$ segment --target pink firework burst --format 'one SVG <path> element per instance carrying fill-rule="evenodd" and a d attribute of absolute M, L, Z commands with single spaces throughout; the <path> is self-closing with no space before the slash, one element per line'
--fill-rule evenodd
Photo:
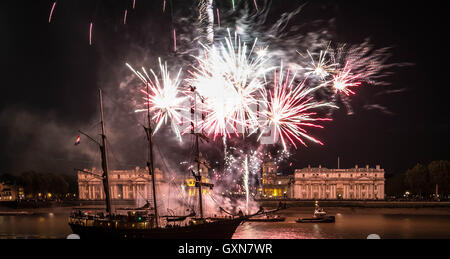
<path fill-rule="evenodd" d="M 189 110 L 183 105 L 187 99 L 186 95 L 180 88 L 180 80 L 181 68 L 178 72 L 176 77 L 172 78 L 168 70 L 167 64 L 162 64 L 159 58 L 159 63 L 161 78 L 157 76 L 153 70 L 150 70 L 152 76 L 151 78 L 144 68 L 142 68 L 142 73 L 133 69 L 130 65 L 126 64 L 139 78 L 144 83 L 146 87 L 140 91 L 146 96 L 144 98 L 145 102 L 144 106 L 148 105 L 153 115 L 152 119 L 156 122 L 156 126 L 153 132 L 154 135 L 164 123 L 165 125 L 170 119 L 172 128 L 178 139 L 182 142 L 181 133 L 179 126 L 184 118 L 182 114 Z M 148 109 L 137 109 L 136 112 L 144 112 Z"/>
<path fill-rule="evenodd" d="M 196 95 L 200 96 L 202 100 L 202 108 L 199 109 L 206 115 L 200 127 L 207 135 L 213 135 L 215 140 L 218 135 L 230 137 L 230 133 L 239 136 L 238 129 L 244 128 L 250 131 L 258 127 L 258 122 L 256 109 L 252 109 L 258 105 L 258 98 L 264 87 L 263 77 L 268 69 L 265 65 L 267 57 L 263 55 L 255 55 L 254 51 L 257 40 L 254 41 L 251 48 L 246 43 L 241 41 L 237 35 L 233 38 L 228 30 L 229 35 L 216 47 L 203 46 L 205 55 L 197 58 L 198 65 L 194 66 L 192 71 L 190 71 L 191 76 L 188 80 L 189 84 L 195 89 Z"/>
<path fill-rule="evenodd" d="M 333 76 L 332 86 L 336 93 L 343 93 L 348 96 L 352 94 L 354 96 L 355 92 L 348 88 L 353 87 L 360 86 L 362 82 L 358 81 L 361 77 L 361 75 L 357 74 L 352 74 L 351 72 L 351 68 L 349 64 L 349 62 L 347 62 L 343 69 L 339 71 L 336 75 Z"/>
<path fill-rule="evenodd" d="M 294 86 L 295 76 L 295 74 L 290 78 L 288 70 L 285 77 L 281 66 L 279 74 L 275 70 L 273 86 L 273 90 L 269 92 L 269 96 L 264 100 L 267 106 L 267 110 L 261 113 L 266 119 L 265 127 L 274 131 L 274 142 L 279 136 L 285 150 L 287 150 L 287 144 L 288 140 L 297 150 L 296 142 L 300 142 L 302 145 L 307 146 L 305 140 L 306 139 L 318 144 L 323 145 L 321 141 L 309 135 L 305 127 L 324 128 L 317 122 L 327 121 L 331 121 L 331 118 L 320 117 L 315 110 L 323 108 L 338 108 L 331 103 L 315 101 L 312 94 L 319 89 L 326 86 L 322 84 L 318 86 L 310 88 L 306 86 L 304 81 Z M 265 130 L 262 130 L 261 135 L 265 133 Z"/>

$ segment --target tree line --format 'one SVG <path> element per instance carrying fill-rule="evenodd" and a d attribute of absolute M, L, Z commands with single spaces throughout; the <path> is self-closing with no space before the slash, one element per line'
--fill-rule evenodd
<path fill-rule="evenodd" d="M 68 198 L 68 196 L 73 197 L 73 193 L 78 197 L 78 189 L 77 176 L 75 175 L 48 173 L 42 173 L 34 171 L 27 171 L 18 175 L 4 174 L 0 174 L 0 182 L 11 185 L 15 185 L 23 187 L 26 198 L 57 198 L 61 199 Z M 51 196 L 47 197 L 50 192 Z"/>
<path fill-rule="evenodd" d="M 408 196 L 417 199 L 435 199 L 436 187 L 440 200 L 449 199 L 450 191 L 450 161 L 444 160 L 440 160 L 438 161 L 433 161 L 427 165 L 419 163 L 412 168 L 403 173 L 398 174 L 386 175 L 386 192 L 387 196 L 406 197 Z"/>

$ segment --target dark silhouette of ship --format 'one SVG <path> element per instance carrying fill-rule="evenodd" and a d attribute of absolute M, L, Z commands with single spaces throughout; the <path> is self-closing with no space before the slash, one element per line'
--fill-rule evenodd
<path fill-rule="evenodd" d="M 202 199 L 202 187 L 214 188 L 212 184 L 202 182 L 202 177 L 200 173 L 199 144 L 199 137 L 205 138 L 192 132 L 195 136 L 196 161 L 197 167 L 196 173 L 193 169 L 191 172 L 195 179 L 195 185 L 198 189 L 199 210 L 200 214 L 198 217 L 194 211 L 187 215 L 175 216 L 177 215 L 161 216 L 158 215 L 154 171 L 152 133 L 150 110 L 149 104 L 147 111 L 148 127 L 144 127 L 147 137 L 148 142 L 149 154 L 147 165 L 152 180 L 153 198 L 153 204 L 147 203 L 144 207 L 133 209 L 126 209 L 127 213 L 124 215 L 114 213 L 111 206 L 110 186 L 108 179 L 108 160 L 103 113 L 102 91 L 99 89 L 101 124 L 102 131 L 101 134 L 102 141 L 100 143 L 86 134 L 80 131 L 80 133 L 86 136 L 98 145 L 100 149 L 103 173 L 102 178 L 105 195 L 106 209 L 106 214 L 102 212 L 94 214 L 79 210 L 72 212 L 69 218 L 69 224 L 74 234 L 79 235 L 81 239 L 139 239 L 143 238 L 148 239 L 231 239 L 236 229 L 247 217 L 241 213 L 237 215 L 229 214 L 229 216 L 218 218 L 208 218 L 203 216 Z"/>

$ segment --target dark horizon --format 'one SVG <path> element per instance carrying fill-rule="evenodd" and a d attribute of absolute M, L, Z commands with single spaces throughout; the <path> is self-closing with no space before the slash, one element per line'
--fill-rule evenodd
<path fill-rule="evenodd" d="M 107 133 L 113 146 L 118 143 L 112 150 L 112 168 L 145 166 L 145 138 L 137 116 L 117 103 L 130 105 L 138 95 L 122 94 L 122 83 L 132 75 L 123 65 L 130 60 L 137 64 L 154 65 L 155 56 L 175 56 L 170 51 L 170 15 L 161 13 L 159 1 L 148 3 L 137 1 L 136 10 L 129 14 L 127 25 L 121 24 L 122 12 L 129 1 L 102 4 L 98 1 L 58 1 L 51 24 L 47 23 L 52 1 L 1 1 L 0 31 L 4 38 L 0 45 L 6 56 L 2 66 L 3 89 L 0 99 L 0 132 L 2 139 L 0 146 L 0 173 L 16 174 L 28 170 L 69 173 L 75 168 L 98 164 L 98 150 L 86 138 L 82 139 L 82 147 L 73 145 L 79 129 L 95 135 L 98 112 L 97 88 L 105 88 Z M 299 151 L 292 150 L 293 169 L 321 165 L 328 168 L 336 168 L 339 155 L 341 168 L 362 167 L 380 165 L 389 173 L 401 173 L 419 163 L 427 164 L 435 160 L 450 160 L 450 120 L 445 83 L 447 54 L 445 50 L 446 14 L 439 2 L 422 4 L 405 1 L 322 1 L 310 1 L 293 22 L 298 24 L 307 21 L 335 19 L 335 32 L 337 40 L 353 43 L 369 38 L 376 48 L 392 47 L 390 63 L 412 63 L 412 66 L 397 67 L 390 70 L 393 74 L 387 77 L 390 86 L 365 86 L 358 90 L 351 103 L 355 114 L 348 116 L 344 107 L 334 113 L 332 122 L 323 123 L 324 129 L 312 131 L 325 145 L 308 144 L 308 148 L 299 146 Z M 305 1 L 273 1 L 268 20 L 276 19 L 284 12 L 291 11 Z M 162 135 L 155 140 L 167 151 L 173 152 L 175 160 L 183 158 L 184 152 L 173 138 Z M 88 28 L 90 20 L 94 20 L 94 46 L 88 45 Z M 142 49 L 151 53 L 152 59 L 141 58 Z M 182 8 L 182 1 L 173 1 L 175 9 Z M 364 109 L 368 104 L 376 104 L 379 109 Z M 215 159 L 211 152 L 210 159 Z"/>

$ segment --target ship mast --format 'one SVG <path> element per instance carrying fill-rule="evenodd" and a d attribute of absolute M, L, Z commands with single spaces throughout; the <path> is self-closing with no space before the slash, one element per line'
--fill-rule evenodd
<path fill-rule="evenodd" d="M 159 220 L 157 208 L 156 195 L 156 186 L 155 188 L 156 177 L 154 169 L 153 151 L 152 132 L 151 124 L 150 109 L 150 102 L 148 102 L 147 107 L 147 113 L 148 127 L 144 128 L 146 132 L 148 141 L 148 149 L 149 149 L 147 165 L 149 172 L 150 176 L 151 174 L 152 184 L 153 200 L 155 215 L 155 224 L 158 229 L 159 224 Z M 149 96 L 149 86 L 147 82 L 147 86 L 146 88 L 147 92 L 147 96 Z"/>
<path fill-rule="evenodd" d="M 195 181 L 195 185 L 198 189 L 198 194 L 199 208 L 200 216 L 203 220 L 204 217 L 203 212 L 202 189 L 203 186 L 212 189 L 214 186 L 214 184 L 207 183 L 203 183 L 202 180 L 200 165 L 202 162 L 200 161 L 199 142 L 199 138 L 200 136 L 208 142 L 208 140 L 205 136 L 200 133 L 196 133 L 195 130 L 198 124 L 197 117 L 195 113 L 197 104 L 196 95 L 196 91 L 194 87 L 191 87 L 191 91 L 193 92 L 194 97 L 193 104 L 191 107 L 191 132 L 195 137 L 195 161 L 197 164 L 197 171 L 195 174 L 194 170 L 191 170 Z M 202 113 L 202 120 L 206 119 L 205 118 L 205 114 Z"/>
<path fill-rule="evenodd" d="M 198 195 L 199 207 L 200 217 L 203 218 L 203 212 L 202 191 L 202 177 L 200 173 L 199 144 L 199 137 L 198 133 L 195 132 L 198 125 L 197 117 L 195 113 L 196 111 L 197 104 L 196 91 L 195 87 L 191 87 L 191 89 L 193 96 L 193 104 L 191 107 L 191 132 L 195 137 L 195 160 L 194 160 L 197 164 L 197 170 L 196 174 L 192 169 L 192 173 L 195 180 L 195 186 L 198 187 Z"/>
<path fill-rule="evenodd" d="M 200 161 L 199 142 L 199 138 L 198 134 L 195 134 L 196 140 L 196 152 L 197 170 L 197 176 L 196 183 L 198 187 L 199 195 L 199 204 L 200 216 L 203 220 L 203 211 L 202 192 L 202 176 L 200 172 Z"/>
<path fill-rule="evenodd" d="M 101 132 L 102 141 L 101 145 L 99 145 L 101 153 L 102 164 L 103 174 L 102 178 L 103 182 L 104 189 L 106 201 L 106 210 L 109 215 L 111 215 L 112 211 L 111 204 L 111 199 L 109 183 L 108 166 L 108 159 L 107 154 L 106 139 L 104 121 L 103 107 L 102 96 L 102 91 L 100 88 L 99 90 L 100 111 L 101 117 L 101 126 L 102 134 Z"/>

